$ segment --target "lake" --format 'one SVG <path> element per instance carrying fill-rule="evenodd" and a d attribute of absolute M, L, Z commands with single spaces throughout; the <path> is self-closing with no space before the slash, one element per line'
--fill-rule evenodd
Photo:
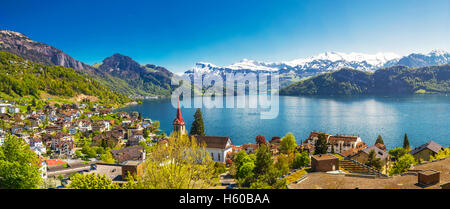
<path fill-rule="evenodd" d="M 450 97 L 443 95 L 409 95 L 407 96 L 324 96 L 305 97 L 279 96 L 279 113 L 275 119 L 261 119 L 257 109 L 251 108 L 202 108 L 206 134 L 213 136 L 229 136 L 234 144 L 255 143 L 255 135 L 264 135 L 268 141 L 274 136 L 283 136 L 289 132 L 293 133 L 298 143 L 306 139 L 311 131 L 320 131 L 335 135 L 338 134 L 360 136 L 369 146 L 374 143 L 378 135 L 382 135 L 386 146 L 390 148 L 402 146 L 404 133 L 407 133 L 412 147 L 418 146 L 432 139 L 446 148 L 450 145 Z M 164 100 L 144 100 L 142 104 L 134 105 L 116 110 L 129 112 L 136 111 L 141 112 L 144 116 L 161 122 L 161 129 L 169 135 L 172 130 L 172 122 L 176 115 L 176 109 L 172 105 L 169 99 Z M 182 115 L 186 122 L 186 129 L 190 130 L 195 108 L 182 108 Z"/>

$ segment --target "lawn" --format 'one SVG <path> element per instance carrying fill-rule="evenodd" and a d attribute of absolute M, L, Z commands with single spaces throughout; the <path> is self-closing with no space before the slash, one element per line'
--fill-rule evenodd
<path fill-rule="evenodd" d="M 332 154 L 340 160 L 343 160 L 345 158 L 341 156 L 342 155 L 336 154 Z"/>
<path fill-rule="evenodd" d="M 290 175 L 285 178 L 286 180 L 286 184 L 288 184 L 292 183 L 296 181 L 306 174 L 307 174 L 309 169 L 310 169 L 310 167 L 306 167 L 306 168 L 301 169 Z"/>

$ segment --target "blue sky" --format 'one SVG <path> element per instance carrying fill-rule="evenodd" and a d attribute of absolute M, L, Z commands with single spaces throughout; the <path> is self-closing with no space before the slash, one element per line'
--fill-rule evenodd
<path fill-rule="evenodd" d="M 120 53 L 131 57 L 142 64 L 150 63 L 166 67 L 173 72 L 181 72 L 193 67 L 197 61 L 209 62 L 219 65 L 228 65 L 245 58 L 263 61 L 283 61 L 312 56 L 327 51 L 375 53 L 380 52 L 393 52 L 404 55 L 414 52 L 427 52 L 433 49 L 441 49 L 450 51 L 450 1 L 446 0 L 420 1 L 416 0 L 378 1 L 346 0 L 285 1 L 243 0 L 199 0 L 129 1 L 59 1 L 44 0 L 40 1 L 2 1 L 0 8 L 0 28 L 12 30 L 23 33 L 36 41 L 47 43 L 60 49 L 79 60 L 92 65 L 115 53 Z"/>

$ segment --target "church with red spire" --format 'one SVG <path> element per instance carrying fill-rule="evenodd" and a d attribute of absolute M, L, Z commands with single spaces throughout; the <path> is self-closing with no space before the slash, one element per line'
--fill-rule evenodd
<path fill-rule="evenodd" d="M 187 134 L 185 127 L 185 122 L 181 114 L 180 102 L 178 98 L 178 104 L 177 113 L 176 117 L 173 122 L 173 131 L 180 134 Z"/>

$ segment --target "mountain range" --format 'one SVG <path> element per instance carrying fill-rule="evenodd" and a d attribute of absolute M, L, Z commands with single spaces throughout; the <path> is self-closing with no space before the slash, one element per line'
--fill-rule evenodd
<path fill-rule="evenodd" d="M 32 62 L 41 63 L 50 66 L 62 66 L 73 69 L 82 74 L 92 77 L 98 82 L 122 94 L 132 96 L 139 96 L 170 95 L 171 89 L 170 81 L 173 74 L 163 67 L 149 64 L 145 65 L 141 65 L 129 57 L 118 54 L 105 58 L 102 63 L 92 66 L 79 61 L 70 56 L 61 50 L 43 43 L 37 42 L 20 33 L 6 30 L 0 30 L 0 51 L 6 51 L 17 55 Z"/>
<path fill-rule="evenodd" d="M 198 62 L 194 68 L 185 72 L 185 75 L 191 75 L 196 72 L 206 74 L 212 74 L 224 76 L 227 73 L 239 73 L 243 74 L 252 73 L 258 73 L 277 72 L 280 76 L 280 85 L 283 87 L 299 81 L 303 79 L 315 76 L 323 73 L 332 72 L 344 68 L 350 68 L 369 72 L 373 72 L 379 69 L 394 66 L 400 65 L 408 67 L 420 67 L 445 64 L 450 63 L 450 53 L 440 50 L 434 50 L 427 54 L 413 53 L 407 56 L 400 56 L 393 53 L 380 53 L 374 54 L 352 53 L 330 52 L 323 53 L 309 58 L 295 60 L 284 62 L 262 62 L 246 59 L 228 66 L 217 66 L 210 63 Z"/>
<path fill-rule="evenodd" d="M 73 69 L 80 74 L 91 77 L 97 82 L 119 93 L 132 97 L 162 95 L 169 96 L 174 88 L 171 84 L 171 79 L 180 77 L 163 67 L 150 64 L 142 65 L 127 56 L 116 53 L 106 58 L 99 64 L 89 65 L 75 59 L 61 50 L 43 43 L 35 41 L 20 33 L 6 30 L 0 30 L 0 51 L 7 51 L 32 62 L 45 64 L 49 66 L 62 66 Z M 311 57 L 282 62 L 264 62 L 245 59 L 241 61 L 228 66 L 218 66 L 211 63 L 199 62 L 191 69 L 184 72 L 183 76 L 192 76 L 194 72 L 201 72 L 203 76 L 218 75 L 225 77 L 225 73 L 240 73 L 241 76 L 250 73 L 258 73 L 277 72 L 280 76 L 280 87 L 287 87 L 322 74 L 334 72 L 344 69 L 353 69 L 368 73 L 395 66 L 405 66 L 405 69 L 438 65 L 444 65 L 450 63 L 450 53 L 440 50 L 434 50 L 426 54 L 413 53 L 403 57 L 393 53 L 381 53 L 373 54 L 355 53 L 327 52 Z"/>

